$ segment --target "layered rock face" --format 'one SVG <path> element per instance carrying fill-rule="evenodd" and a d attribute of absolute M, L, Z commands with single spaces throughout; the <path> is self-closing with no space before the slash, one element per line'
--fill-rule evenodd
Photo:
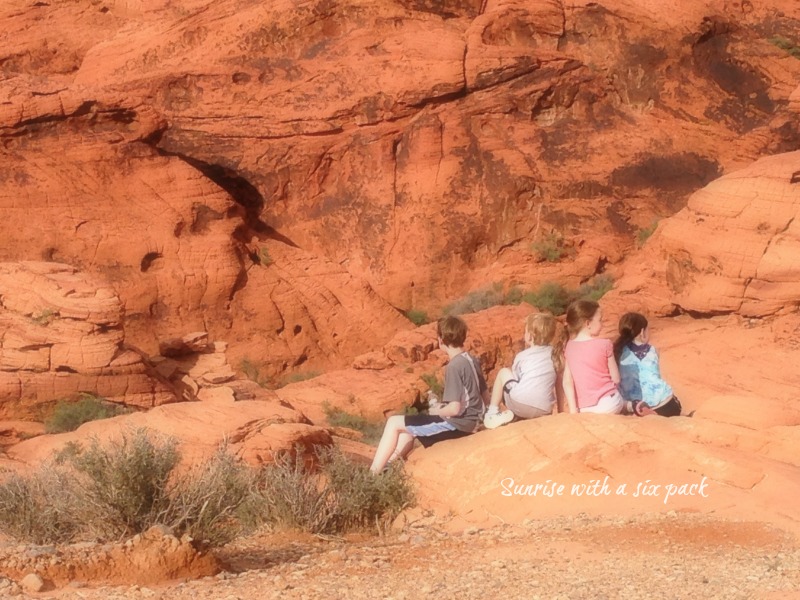
<path fill-rule="evenodd" d="M 732 313 L 761 318 L 782 311 L 793 311 L 800 303 L 800 215 L 800 151 L 764 158 L 745 168 L 723 176 L 692 195 L 686 207 L 673 217 L 665 219 L 639 256 L 628 265 L 615 293 L 627 302 L 630 295 L 656 313 L 668 314 L 677 310 L 706 315 Z"/>
<path fill-rule="evenodd" d="M 0 11 L 3 54 L 0 58 L 0 152 L 6 166 L 0 185 L 0 206 L 7 215 L 0 238 L 0 258 L 59 260 L 105 276 L 121 295 L 132 341 L 154 354 L 158 337 L 202 330 L 231 343 L 231 361 L 259 361 L 266 374 L 347 364 L 353 356 L 382 345 L 407 324 L 393 307 L 433 309 L 470 289 L 495 281 L 528 285 L 554 277 L 575 284 L 619 260 L 639 228 L 682 207 L 688 194 L 728 170 L 766 154 L 797 149 L 800 136 L 788 109 L 800 63 L 774 39 L 800 39 L 800 8 L 789 0 L 762 3 L 625 1 L 561 3 L 547 0 L 329 1 L 195 0 L 178 5 L 160 0 L 83 5 L 58 0 L 33 6 L 14 0 Z M 529 246 L 553 232 L 574 250 L 574 258 L 557 265 L 537 261 Z"/>
<path fill-rule="evenodd" d="M 110 286 L 99 286 L 67 264 L 30 263 L 0 263 L 0 419 L 40 417 L 42 406 L 85 392 L 102 396 L 112 401 L 148 408 L 176 400 L 171 387 L 162 382 L 148 367 L 138 353 L 125 348 L 120 300 Z"/>

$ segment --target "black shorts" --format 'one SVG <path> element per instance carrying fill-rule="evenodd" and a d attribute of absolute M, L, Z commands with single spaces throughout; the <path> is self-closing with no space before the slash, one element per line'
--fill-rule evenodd
<path fill-rule="evenodd" d="M 421 415 L 408 415 L 404 416 L 406 429 L 426 448 L 441 441 L 456 439 L 470 434 L 470 433 L 451 428 L 454 427 L 440 416 L 420 414 Z"/>

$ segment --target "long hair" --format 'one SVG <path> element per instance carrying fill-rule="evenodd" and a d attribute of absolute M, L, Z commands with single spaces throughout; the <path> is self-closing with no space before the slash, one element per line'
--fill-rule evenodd
<path fill-rule="evenodd" d="M 627 312 L 620 319 L 618 328 L 619 334 L 613 345 L 615 360 L 619 362 L 622 351 L 626 345 L 634 340 L 642 331 L 648 327 L 648 322 L 645 316 L 639 313 L 633 312 Z"/>
<path fill-rule="evenodd" d="M 566 320 L 570 335 L 575 336 L 585 326 L 586 322 L 591 320 L 595 315 L 600 306 L 597 302 L 586 300 L 577 300 L 570 304 L 566 313 Z"/>
<path fill-rule="evenodd" d="M 563 327 L 558 322 L 553 315 L 545 313 L 535 313 L 527 317 L 526 322 L 526 330 L 530 335 L 533 345 L 542 346 L 551 346 L 552 350 L 552 362 L 557 372 L 562 372 L 564 365 L 564 347 L 566 343 L 566 333 Z"/>

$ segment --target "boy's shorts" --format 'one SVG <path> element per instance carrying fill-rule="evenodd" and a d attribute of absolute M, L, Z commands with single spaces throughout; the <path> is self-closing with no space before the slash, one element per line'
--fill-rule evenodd
<path fill-rule="evenodd" d="M 419 414 L 421 415 L 405 415 L 405 427 L 408 432 L 420 441 L 423 446 L 427 448 L 436 443 L 442 441 L 460 438 L 469 434 L 468 432 L 464 432 L 457 429 L 442 417 L 439 416 Z"/>

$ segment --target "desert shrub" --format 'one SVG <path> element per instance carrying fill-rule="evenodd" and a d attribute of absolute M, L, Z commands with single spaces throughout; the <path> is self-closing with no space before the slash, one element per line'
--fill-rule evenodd
<path fill-rule="evenodd" d="M 51 308 L 47 308 L 38 313 L 31 315 L 31 321 L 39 325 L 44 326 L 48 325 L 55 319 L 57 312 Z"/>
<path fill-rule="evenodd" d="M 362 442 L 375 446 L 380 439 L 385 425 L 383 421 L 378 422 L 369 420 L 359 415 L 355 415 L 340 408 L 334 407 L 327 403 L 322 406 L 327 420 L 332 427 L 344 427 L 358 431 L 363 434 Z"/>
<path fill-rule="evenodd" d="M 72 540 L 79 525 L 75 518 L 70 501 L 71 496 L 68 492 L 72 485 L 72 481 L 67 472 L 53 463 L 47 463 L 29 476 L 11 475 L 0 484 L 0 531 L 14 539 L 39 544 L 68 542 Z"/>
<path fill-rule="evenodd" d="M 180 457 L 174 440 L 169 438 L 154 440 L 147 430 L 139 429 L 103 447 L 95 439 L 87 449 L 74 445 L 60 453 L 57 460 L 46 464 L 29 476 L 12 476 L 0 485 L 0 531 L 22 541 L 42 544 L 85 540 L 110 541 L 143 532 L 153 525 L 169 526 L 177 536 L 187 534 L 210 545 L 224 544 L 254 525 L 261 508 L 255 504 L 262 498 L 257 492 L 257 472 L 229 454 L 223 446 L 211 459 L 180 476 L 174 474 Z"/>
<path fill-rule="evenodd" d="M 658 225 L 658 220 L 652 222 L 650 226 L 639 229 L 637 233 L 637 245 L 641 248 L 655 231 Z"/>
<path fill-rule="evenodd" d="M 269 381 L 267 377 L 261 373 L 261 367 L 250 359 L 245 358 L 240 361 L 240 371 L 244 374 L 246 378 L 256 383 L 261 387 L 265 387 L 268 385 Z"/>
<path fill-rule="evenodd" d="M 321 373 L 317 371 L 312 370 L 312 371 L 294 373 L 287 376 L 281 381 L 281 387 L 292 383 L 296 383 L 311 379 L 319 376 Z"/>
<path fill-rule="evenodd" d="M 482 289 L 471 292 L 459 300 L 445 307 L 444 314 L 455 316 L 464 314 L 477 312 L 491 307 L 503 304 L 505 297 L 502 284 L 499 283 Z"/>
<path fill-rule="evenodd" d="M 223 444 L 210 459 L 191 470 L 177 482 L 170 495 L 169 505 L 165 512 L 164 520 L 177 535 L 187 534 L 212 546 L 217 546 L 227 543 L 254 524 L 256 475 L 254 470 L 229 453 Z"/>
<path fill-rule="evenodd" d="M 425 373 L 420 376 L 420 378 L 437 397 L 441 398 L 444 389 L 443 384 L 437 377 L 434 373 Z"/>
<path fill-rule="evenodd" d="M 523 296 L 523 300 L 542 311 L 547 311 L 557 316 L 565 313 L 567 307 L 571 301 L 572 297 L 568 290 L 558 283 L 552 282 L 545 282 L 535 290 L 528 293 Z"/>
<path fill-rule="evenodd" d="M 789 39 L 779 35 L 773 35 L 768 41 L 772 44 L 788 53 L 796 58 L 800 59 L 800 47 Z"/>
<path fill-rule="evenodd" d="M 255 256 L 256 262 L 262 266 L 269 266 L 274 262 L 265 246 L 260 246 Z"/>
<path fill-rule="evenodd" d="M 597 301 L 613 288 L 613 278 L 608 275 L 598 275 L 589 282 L 582 284 L 575 295 L 577 299 Z"/>
<path fill-rule="evenodd" d="M 589 282 L 583 284 L 576 290 L 570 290 L 555 282 L 545 282 L 535 290 L 524 295 L 523 300 L 543 311 L 547 311 L 557 316 L 564 314 L 570 303 L 579 299 L 597 301 L 613 288 L 613 279 L 606 275 L 598 275 Z"/>
<path fill-rule="evenodd" d="M 113 539 L 143 531 L 160 522 L 160 516 L 166 513 L 169 506 L 168 484 L 173 470 L 178 464 L 180 457 L 175 439 L 152 440 L 146 429 L 138 429 L 102 446 L 95 438 L 89 447 L 67 459 L 67 463 L 78 472 L 80 492 L 82 499 L 80 511 L 86 513 L 83 519 L 98 539 Z"/>
<path fill-rule="evenodd" d="M 296 529 L 313 533 L 325 533 L 331 530 L 334 517 L 334 506 L 330 488 L 322 484 L 306 462 L 300 450 L 296 449 L 294 453 L 284 453 L 276 456 L 274 462 L 262 469 L 260 480 L 260 493 L 263 519 L 275 527 L 287 529 Z"/>
<path fill-rule="evenodd" d="M 125 407 L 105 401 L 93 395 L 83 393 L 77 401 L 63 400 L 58 401 L 51 415 L 45 422 L 46 433 L 61 433 L 76 430 L 80 425 L 91 421 L 113 417 L 130 412 Z"/>
<path fill-rule="evenodd" d="M 378 477 L 370 473 L 367 466 L 350 460 L 338 450 L 322 449 L 317 452 L 318 471 L 314 469 L 302 456 L 301 452 L 279 456 L 273 464 L 265 467 L 262 473 L 262 493 L 265 519 L 274 526 L 301 530 L 313 533 L 341 533 L 352 530 L 374 528 L 381 531 L 405 508 L 414 503 L 413 489 L 401 463 L 392 464 L 391 468 Z"/>
<path fill-rule="evenodd" d="M 373 475 L 366 466 L 348 459 L 339 449 L 324 449 L 319 452 L 323 474 L 335 500 L 335 507 L 333 525 L 336 531 L 345 531 L 374 528 L 384 532 L 399 513 L 414 503 L 415 497 L 410 481 L 402 466 L 402 461 L 397 461 L 390 464 L 390 468 L 379 476 Z"/>
<path fill-rule="evenodd" d="M 405 312 L 405 316 L 413 323 L 418 326 L 424 325 L 430 322 L 427 312 L 415 309 L 411 309 Z"/>
<path fill-rule="evenodd" d="M 556 231 L 550 231 L 543 236 L 540 240 L 531 244 L 531 250 L 539 261 L 557 262 L 564 258 L 573 254 L 572 248 L 568 247 L 565 239 L 562 234 Z"/>

